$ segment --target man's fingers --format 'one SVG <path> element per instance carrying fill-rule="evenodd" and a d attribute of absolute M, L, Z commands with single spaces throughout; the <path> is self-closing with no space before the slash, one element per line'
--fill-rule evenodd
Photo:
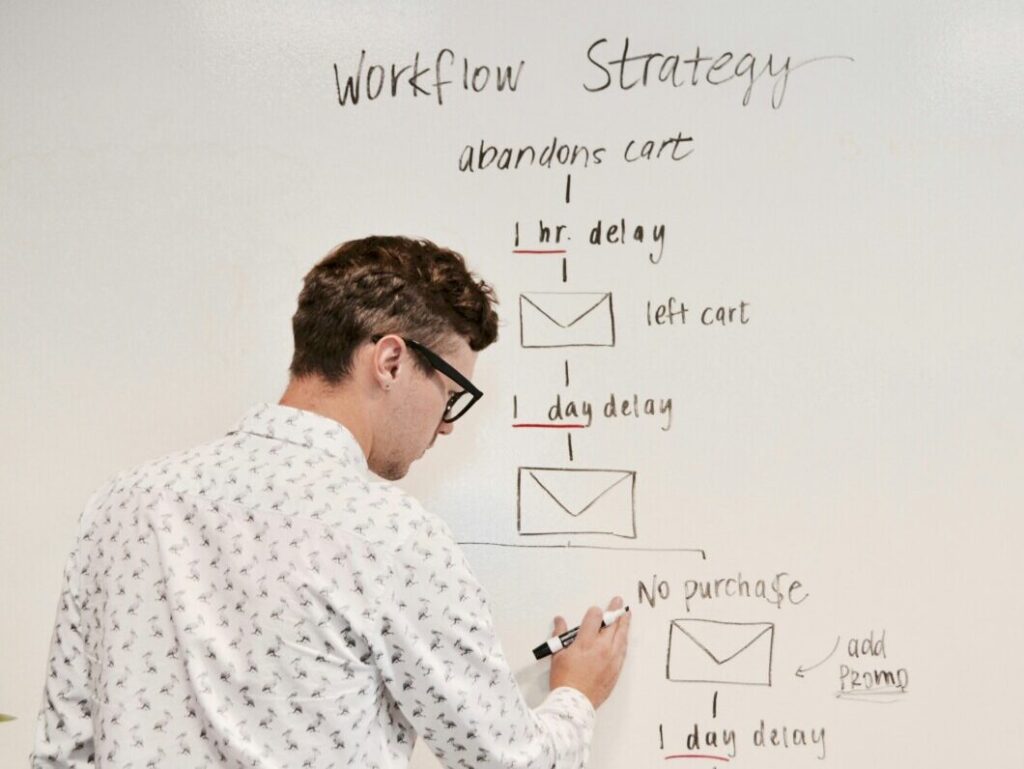
<path fill-rule="evenodd" d="M 603 632 L 601 626 L 604 613 L 599 607 L 592 606 L 587 611 L 580 625 L 580 629 L 575 642 L 577 643 L 581 640 L 588 644 L 597 639 L 600 633 L 603 643 L 611 646 L 619 632 L 618 625 L 627 617 L 628 613 L 617 620 Z M 621 596 L 614 596 L 608 604 L 607 611 L 614 611 L 620 609 L 625 605 Z"/>
<path fill-rule="evenodd" d="M 613 623 L 607 630 L 609 643 L 612 643 L 617 635 L 621 632 L 620 629 L 621 624 L 628 616 L 628 612 Z M 616 596 L 609 602 L 608 611 L 613 611 L 623 608 L 624 602 L 621 596 Z"/>
<path fill-rule="evenodd" d="M 582 640 L 587 643 L 591 642 L 597 635 L 601 625 L 603 612 L 597 606 L 592 606 L 587 611 L 581 623 L 576 643 Z"/>
<path fill-rule="evenodd" d="M 559 636 L 568 630 L 566 622 L 564 618 L 560 616 L 556 616 L 554 619 L 554 636 Z"/>
<path fill-rule="evenodd" d="M 628 639 L 628 634 L 631 621 L 631 613 L 627 612 L 615 622 L 615 631 L 612 640 L 613 645 L 617 652 L 624 654 Z"/>

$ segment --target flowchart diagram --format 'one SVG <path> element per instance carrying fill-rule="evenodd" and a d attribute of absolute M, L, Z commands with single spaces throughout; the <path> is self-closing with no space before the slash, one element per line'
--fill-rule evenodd
<path fill-rule="evenodd" d="M 667 431 L 672 428 L 673 399 L 664 395 L 616 394 L 597 400 L 582 398 L 570 390 L 574 355 L 602 356 L 621 348 L 614 290 L 569 290 L 569 228 L 538 223 L 539 242 L 519 249 L 520 225 L 516 223 L 515 253 L 561 259 L 561 286 L 521 291 L 518 295 L 518 345 L 522 355 L 561 355 L 562 375 L 558 391 L 539 413 L 534 399 L 520 418 L 520 394 L 513 395 L 513 428 L 565 440 L 566 463 L 521 463 L 515 470 L 514 532 L 510 540 L 463 543 L 507 547 L 649 552 L 693 558 L 703 564 L 710 558 L 704 548 L 666 540 L 644 524 L 644 473 L 628 463 L 603 467 L 589 461 L 573 437 L 593 429 L 601 420 L 646 419 L 644 427 Z M 789 611 L 807 601 L 807 591 L 800 581 L 781 572 L 770 579 L 720 578 L 708 581 L 688 580 L 684 585 L 684 610 L 659 626 L 666 646 L 661 678 L 666 685 L 704 692 L 711 698 L 713 719 L 717 718 L 720 695 L 750 689 L 770 690 L 793 671 L 778 670 L 779 619 L 735 610 L 749 600 Z M 889 704 L 901 701 L 908 691 L 909 674 L 906 668 L 857 668 L 862 642 L 851 638 L 844 661 L 839 662 L 837 699 Z M 647 326 L 746 327 L 756 315 L 753 303 L 744 298 L 732 305 L 690 305 L 671 296 L 666 302 L 648 302 L 640 318 Z M 682 734 L 673 723 L 658 723 L 658 747 L 669 758 L 700 758 L 727 762 L 739 755 L 740 730 L 697 722 Z M 764 718 L 752 730 L 749 744 L 756 748 L 802 749 L 820 760 L 826 756 L 826 727 L 818 725 L 775 724 Z M 650 583 L 638 582 L 637 607 L 653 609 L 658 601 L 672 601 L 669 583 L 656 578 Z M 841 643 L 838 636 L 831 654 L 814 664 L 797 668 L 794 679 L 801 680 L 808 672 L 832 663 Z M 662 248 L 650 263 L 655 268 L 663 259 L 665 225 L 660 225 L 659 238 Z M 868 642 L 864 656 L 879 656 L 879 645 Z M 566 204 L 570 203 L 571 177 L 566 178 Z M 673 746 L 685 746 L 687 752 L 672 752 Z"/>
<path fill-rule="evenodd" d="M 661 430 L 671 429 L 672 399 L 612 395 L 599 405 L 558 395 L 541 421 L 518 421 L 518 395 L 513 398 L 513 428 L 565 432 L 568 466 L 520 466 L 516 474 L 515 543 L 504 543 L 527 547 L 603 547 L 688 552 L 705 557 L 701 547 L 674 547 L 643 541 L 637 495 L 638 472 L 634 469 L 589 466 L 573 447 L 573 434 L 590 428 L 596 418 L 611 419 L 627 417 L 662 418 Z M 571 354 L 581 349 L 615 348 L 617 343 L 615 299 L 612 290 L 567 290 L 570 233 L 566 224 L 550 226 L 541 221 L 537 223 L 537 243 L 524 246 L 520 241 L 520 223 L 515 224 L 514 254 L 561 258 L 562 290 L 529 290 L 518 294 L 519 345 L 527 355 L 531 350 L 564 350 L 565 388 L 570 384 Z M 590 245 L 630 242 L 625 220 L 602 227 L 600 221 L 588 239 Z M 572 174 L 566 175 L 565 204 L 571 204 Z M 652 229 L 664 250 L 665 225 L 660 225 Z M 632 235 L 633 242 L 644 244 L 644 228 L 640 225 Z"/>

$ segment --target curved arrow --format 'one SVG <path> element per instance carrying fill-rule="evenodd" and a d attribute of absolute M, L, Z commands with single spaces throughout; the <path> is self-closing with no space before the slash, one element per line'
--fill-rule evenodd
<path fill-rule="evenodd" d="M 808 667 L 798 666 L 795 675 L 802 678 L 805 672 L 808 672 L 820 666 L 830 659 L 837 649 L 840 642 L 840 636 L 837 636 L 835 644 L 831 652 L 822 660 L 816 664 Z"/>

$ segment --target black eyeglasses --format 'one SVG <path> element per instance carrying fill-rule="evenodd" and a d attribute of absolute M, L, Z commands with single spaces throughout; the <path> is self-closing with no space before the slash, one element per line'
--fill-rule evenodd
<path fill-rule="evenodd" d="M 462 417 L 484 394 L 477 388 L 463 375 L 449 363 L 425 346 L 400 336 L 407 346 L 422 356 L 433 369 L 446 376 L 461 387 L 462 391 L 452 394 L 445 407 L 441 420 L 446 423 L 451 423 Z M 384 335 L 375 335 L 370 339 L 375 343 L 382 339 Z"/>

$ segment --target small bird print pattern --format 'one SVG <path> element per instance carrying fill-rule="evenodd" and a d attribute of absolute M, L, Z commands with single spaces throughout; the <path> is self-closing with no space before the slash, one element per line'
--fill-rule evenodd
<path fill-rule="evenodd" d="M 527 706 L 497 639 L 487 598 L 444 522 L 394 485 L 372 476 L 356 439 L 338 422 L 311 412 L 266 402 L 253 407 L 223 439 L 170 455 L 113 477 L 91 496 L 80 519 L 77 540 L 66 565 L 31 760 L 32 767 L 119 767 L 126 769 L 241 767 L 287 769 L 406 767 L 418 735 L 445 767 L 576 768 L 586 766 L 595 712 L 585 695 L 567 686 L 553 690 L 537 709 Z"/>

